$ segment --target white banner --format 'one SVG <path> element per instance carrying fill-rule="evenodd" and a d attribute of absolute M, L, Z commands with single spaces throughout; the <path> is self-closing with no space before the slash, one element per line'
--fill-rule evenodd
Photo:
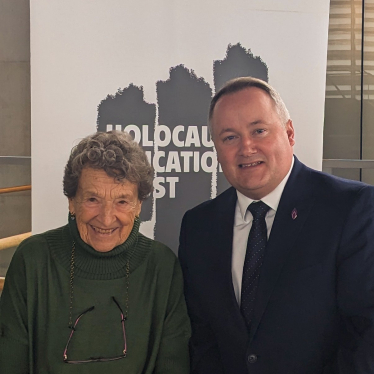
<path fill-rule="evenodd" d="M 190 1 L 175 0 L 130 2 L 119 0 L 100 1 L 74 0 L 57 1 L 31 0 L 31 80 L 32 102 L 32 176 L 33 232 L 36 233 L 65 224 L 67 220 L 67 202 L 62 192 L 62 174 L 71 149 L 81 138 L 98 130 L 121 129 L 130 131 L 145 149 L 155 169 L 155 193 L 143 206 L 141 231 L 147 235 L 165 243 L 176 252 L 181 218 L 186 210 L 224 190 L 228 185 L 217 165 L 214 149 L 208 134 L 206 120 L 210 99 L 217 89 L 227 80 L 237 76 L 252 75 L 266 80 L 280 92 L 291 114 L 296 132 L 295 152 L 299 159 L 312 167 L 320 169 L 322 164 L 322 141 L 329 7 L 329 1 L 270 0 Z"/>

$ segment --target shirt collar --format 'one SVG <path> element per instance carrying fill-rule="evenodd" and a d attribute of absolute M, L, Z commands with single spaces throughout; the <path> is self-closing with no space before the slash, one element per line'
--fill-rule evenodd
<path fill-rule="evenodd" d="M 280 201 L 280 199 L 291 172 L 294 164 L 294 157 L 292 157 L 292 162 L 289 170 L 287 174 L 277 187 L 274 190 L 264 197 L 261 200 L 276 212 Z M 237 204 L 239 205 L 240 215 L 243 221 L 245 221 L 245 217 L 247 210 L 248 206 L 254 201 L 256 201 L 244 195 L 240 192 L 236 190 L 238 199 Z"/>

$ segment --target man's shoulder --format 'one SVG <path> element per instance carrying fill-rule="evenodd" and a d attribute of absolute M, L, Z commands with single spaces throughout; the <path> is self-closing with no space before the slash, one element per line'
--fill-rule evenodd
<path fill-rule="evenodd" d="M 314 196 L 320 199 L 332 202 L 341 203 L 347 203 L 348 200 L 355 199 L 361 195 L 369 195 L 374 196 L 374 186 L 369 185 L 359 181 L 346 179 L 328 174 L 327 173 L 312 169 L 300 163 L 301 165 L 301 173 L 308 173 L 309 175 L 308 179 L 306 179 L 310 184 Z M 295 182 L 295 186 L 297 186 L 298 177 L 296 175 Z"/>
<path fill-rule="evenodd" d="M 374 190 L 374 186 L 372 186 L 362 182 L 343 178 L 332 175 L 316 170 L 310 169 L 312 178 L 314 180 L 314 184 L 318 187 L 323 191 L 327 189 L 337 192 L 345 193 L 350 194 L 364 189 L 370 190 Z"/>
<path fill-rule="evenodd" d="M 192 208 L 186 212 L 186 215 L 197 217 L 195 216 L 208 216 L 216 214 L 220 211 L 232 208 L 233 204 L 234 206 L 237 198 L 236 191 L 232 186 L 216 197 L 212 199 L 206 201 Z"/>

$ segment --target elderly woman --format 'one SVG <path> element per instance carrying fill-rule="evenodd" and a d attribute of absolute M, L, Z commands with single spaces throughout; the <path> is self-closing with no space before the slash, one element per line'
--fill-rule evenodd
<path fill-rule="evenodd" d="M 189 373 L 188 344 L 190 329 L 182 289 L 182 279 L 179 263 L 171 250 L 164 245 L 139 234 L 139 215 L 143 201 L 151 193 L 153 171 L 143 150 L 128 134 L 119 132 L 96 133 L 84 139 L 73 149 L 65 169 L 63 184 L 69 207 L 69 221 L 67 225 L 29 238 L 19 245 L 10 265 L 0 303 L 0 374 L 27 373 L 33 374 L 56 373 L 129 373 Z"/>

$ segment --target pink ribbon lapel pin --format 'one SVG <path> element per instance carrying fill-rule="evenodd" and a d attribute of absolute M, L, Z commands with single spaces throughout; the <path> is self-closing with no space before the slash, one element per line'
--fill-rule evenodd
<path fill-rule="evenodd" d="M 296 208 L 294 208 L 291 213 L 291 216 L 294 221 L 297 217 L 298 216 Z"/>

